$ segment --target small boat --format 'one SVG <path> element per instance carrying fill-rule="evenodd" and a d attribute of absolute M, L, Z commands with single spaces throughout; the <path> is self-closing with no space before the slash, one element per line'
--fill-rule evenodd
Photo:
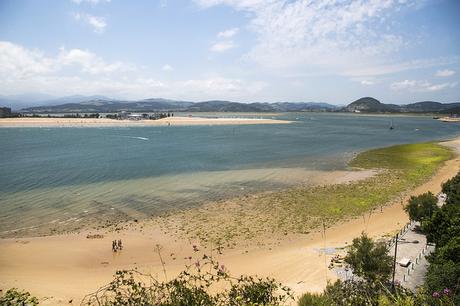
<path fill-rule="evenodd" d="M 389 127 L 390 130 L 393 130 L 394 128 L 393 124 L 393 120 L 392 119 Z"/>

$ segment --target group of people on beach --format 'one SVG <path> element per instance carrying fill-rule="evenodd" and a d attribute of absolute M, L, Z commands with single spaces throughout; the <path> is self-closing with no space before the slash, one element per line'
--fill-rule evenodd
<path fill-rule="evenodd" d="M 112 251 L 115 252 L 123 250 L 121 249 L 123 248 L 121 239 L 120 238 L 117 242 L 117 240 L 113 240 L 112 243 Z"/>

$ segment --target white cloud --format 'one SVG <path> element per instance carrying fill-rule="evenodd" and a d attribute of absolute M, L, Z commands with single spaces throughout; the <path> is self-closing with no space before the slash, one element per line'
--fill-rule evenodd
<path fill-rule="evenodd" d="M 231 41 L 221 41 L 223 42 L 218 42 L 213 44 L 210 49 L 211 51 L 216 52 L 224 52 L 235 47 L 234 43 Z"/>
<path fill-rule="evenodd" d="M 17 94 L 27 92 L 41 92 L 57 96 L 61 95 L 84 94 L 102 94 L 131 99 L 161 96 L 167 98 L 194 99 L 198 100 L 219 98 L 241 100 L 255 97 L 267 86 L 263 82 L 215 76 L 185 80 L 163 81 L 150 76 L 146 70 L 140 70 L 130 64 L 119 61 L 108 61 L 90 51 L 76 48 L 70 49 L 61 48 L 55 56 L 49 56 L 38 50 L 32 50 L 7 41 L 0 41 L 0 92 L 4 94 Z M 163 70 L 173 69 L 170 65 L 164 64 Z"/>
<path fill-rule="evenodd" d="M 205 97 L 213 99 L 219 98 L 228 99 L 228 98 L 245 99 L 252 97 L 261 92 L 267 85 L 263 82 L 257 81 L 253 82 L 239 79 L 235 79 L 219 77 L 211 77 L 213 78 L 199 79 L 194 79 L 181 82 L 178 82 L 175 87 L 180 88 L 189 96 L 193 98 L 203 97 L 203 92 Z"/>
<path fill-rule="evenodd" d="M 19 45 L 17 45 L 7 41 L 0 41 L 0 75 L 14 79 L 25 79 L 31 76 L 45 74 L 54 70 L 54 60 L 47 58 L 39 51 L 35 50 L 29 50 Z"/>
<path fill-rule="evenodd" d="M 100 34 L 104 32 L 107 25 L 105 18 L 91 15 L 90 14 L 82 13 L 75 13 L 74 16 L 75 20 L 84 22 L 85 23 L 92 27 L 94 32 Z"/>
<path fill-rule="evenodd" d="M 368 66 L 369 67 L 351 67 L 341 73 L 342 75 L 353 76 L 373 76 L 382 75 L 405 71 L 446 65 L 460 63 L 460 59 L 457 55 L 452 57 L 443 57 L 427 59 L 422 59 L 406 61 L 398 62 L 385 62 Z"/>
<path fill-rule="evenodd" d="M 67 50 L 62 47 L 56 57 L 47 57 L 41 51 L 27 49 L 19 45 L 6 41 L 0 41 L 0 74 L 5 76 L 10 75 L 21 79 L 25 79 L 40 75 L 47 75 L 51 73 L 62 72 L 68 68 L 76 68 L 79 72 L 94 75 L 130 71 L 136 69 L 133 65 L 119 61 L 112 62 L 108 63 L 101 58 L 86 50 L 76 49 Z"/>
<path fill-rule="evenodd" d="M 435 75 L 435 76 L 440 77 L 448 77 L 454 75 L 456 72 L 453 70 L 445 69 L 443 70 L 438 70 Z"/>
<path fill-rule="evenodd" d="M 438 91 L 457 86 L 457 82 L 453 82 L 438 84 L 433 84 L 425 80 L 405 80 L 393 83 L 389 86 L 393 90 L 399 91 L 404 90 L 408 90 L 412 92 L 433 92 Z"/>
<path fill-rule="evenodd" d="M 83 72 L 91 74 L 100 74 L 118 72 L 123 72 L 127 71 L 134 70 L 133 65 L 117 61 L 110 63 L 105 62 L 104 60 L 92 53 L 88 51 L 79 49 L 72 49 L 68 51 L 62 48 L 60 53 L 56 60 L 56 64 L 64 66 L 77 65 L 81 70 Z"/>
<path fill-rule="evenodd" d="M 70 0 L 73 2 L 77 4 L 85 3 L 89 3 L 93 5 L 95 5 L 99 3 L 104 3 L 104 2 L 108 3 L 112 1 L 110 0 Z"/>
<path fill-rule="evenodd" d="M 224 31 L 219 32 L 217 35 L 218 38 L 230 38 L 234 36 L 238 33 L 239 29 L 237 28 L 232 28 Z"/>
<path fill-rule="evenodd" d="M 370 80 L 362 80 L 360 83 L 363 85 L 374 85 L 375 83 L 374 81 Z"/>
<path fill-rule="evenodd" d="M 174 69 L 173 67 L 168 64 L 166 64 L 162 66 L 162 70 L 165 71 L 173 71 Z"/>
<path fill-rule="evenodd" d="M 243 59 L 256 64 L 263 69 L 268 70 L 286 71 L 290 74 L 308 73 L 309 75 L 320 74 L 335 74 L 351 76 L 379 75 L 406 68 L 410 69 L 415 66 L 404 66 L 397 68 L 400 63 L 394 61 L 395 54 L 410 43 L 415 38 L 393 31 L 393 16 L 404 8 L 415 9 L 414 1 L 380 0 L 337 1 L 332 0 L 194 0 L 200 7 L 207 8 L 218 5 L 226 5 L 238 10 L 247 12 L 250 19 L 248 29 L 253 31 L 257 35 L 256 44 Z"/>

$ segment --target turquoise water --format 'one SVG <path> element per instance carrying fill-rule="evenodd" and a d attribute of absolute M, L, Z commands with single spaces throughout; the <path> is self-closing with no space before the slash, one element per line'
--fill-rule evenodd
<path fill-rule="evenodd" d="M 220 199 L 254 191 L 281 188 L 306 180 L 310 170 L 338 170 L 346 168 L 346 163 L 354 153 L 371 148 L 399 144 L 451 138 L 460 134 L 460 125 L 443 123 L 428 117 L 374 116 L 364 116 L 337 114 L 298 113 L 278 116 L 279 119 L 296 120 L 294 124 L 272 125 L 209 126 L 110 128 L 0 128 L 0 235 L 10 235 L 14 228 L 18 234 L 31 235 L 59 227 L 78 228 L 95 221 L 141 218 L 199 204 L 205 201 Z M 305 169 L 305 178 L 301 178 L 302 172 L 290 175 L 293 169 Z M 388 128 L 392 119 L 395 130 Z"/>

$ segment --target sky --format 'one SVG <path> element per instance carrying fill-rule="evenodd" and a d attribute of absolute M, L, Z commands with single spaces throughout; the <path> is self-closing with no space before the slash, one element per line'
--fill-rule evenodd
<path fill-rule="evenodd" d="M 384 103 L 404 104 L 420 101 L 460 102 L 460 1 L 456 0 L 173 0 L 0 0 L 0 95 L 44 94 L 53 96 L 84 95 L 103 95 L 118 99 L 164 98 L 197 101 L 216 99 L 244 102 L 311 101 L 345 104 L 364 96 L 372 96 Z"/>

